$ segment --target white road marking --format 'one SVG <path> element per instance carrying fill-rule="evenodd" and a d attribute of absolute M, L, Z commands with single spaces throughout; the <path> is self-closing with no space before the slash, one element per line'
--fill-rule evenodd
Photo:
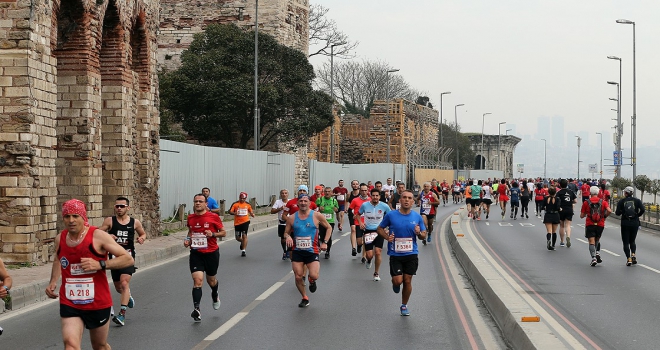
<path fill-rule="evenodd" d="M 351 234 L 350 230 L 349 232 L 347 232 L 341 235 L 343 237 L 344 237 Z"/>
<path fill-rule="evenodd" d="M 656 273 L 660 274 L 660 270 L 655 269 L 643 264 L 639 264 L 637 265 L 645 268 Z"/>
<path fill-rule="evenodd" d="M 521 223 L 519 224 L 523 227 L 535 227 L 535 225 L 530 223 Z"/>
<path fill-rule="evenodd" d="M 606 249 L 602 249 L 602 251 L 606 252 L 614 256 L 618 257 L 622 256 L 618 254 L 613 252 Z"/>
<path fill-rule="evenodd" d="M 335 244 L 339 241 L 340 241 L 340 238 L 336 238 L 338 239 L 335 239 L 332 241 L 334 245 Z"/>
<path fill-rule="evenodd" d="M 512 227 L 513 225 L 511 223 L 507 222 L 500 222 L 498 223 L 500 227 Z"/>

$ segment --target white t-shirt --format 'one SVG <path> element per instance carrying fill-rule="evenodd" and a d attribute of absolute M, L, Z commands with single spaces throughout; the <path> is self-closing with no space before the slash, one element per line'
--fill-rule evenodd
<path fill-rule="evenodd" d="M 387 198 L 389 198 L 391 194 L 395 189 L 396 187 L 393 185 L 388 185 L 386 184 L 382 186 L 382 189 L 385 193 Z"/>
<path fill-rule="evenodd" d="M 533 193 L 535 188 L 535 184 L 532 182 L 528 182 L 527 185 L 528 189 L 531 195 Z"/>
<path fill-rule="evenodd" d="M 487 199 L 492 200 L 492 191 L 490 186 L 482 186 L 482 188 L 483 192 L 484 190 L 483 199 Z"/>
<path fill-rule="evenodd" d="M 284 202 L 280 199 L 278 199 L 274 204 L 272 208 L 273 209 L 279 209 L 286 206 L 286 203 Z M 283 219 L 282 220 L 283 211 L 278 211 L 277 216 L 278 214 L 278 220 L 281 222 L 278 224 L 282 225 L 286 225 L 281 223 Z"/>

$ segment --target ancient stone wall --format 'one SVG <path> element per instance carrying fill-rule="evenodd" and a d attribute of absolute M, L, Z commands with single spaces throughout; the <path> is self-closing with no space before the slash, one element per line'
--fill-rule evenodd
<path fill-rule="evenodd" d="M 188 48 L 193 39 L 194 34 L 203 31 L 208 24 L 222 23 L 232 23 L 249 30 L 254 30 L 255 0 L 160 0 L 161 12 L 158 55 L 159 66 L 166 70 L 176 69 L 180 64 L 180 56 L 183 51 Z M 308 26 L 309 0 L 259 0 L 258 16 L 259 30 L 276 38 L 278 42 L 308 54 L 309 32 Z"/>
<path fill-rule="evenodd" d="M 483 151 L 482 148 L 482 134 L 467 136 L 471 142 L 471 148 L 474 153 L 476 158 L 474 163 L 476 169 L 480 160 L 486 170 L 500 170 L 504 172 L 504 178 L 513 178 L 513 156 L 516 146 L 521 140 L 520 138 L 512 135 L 483 135 Z M 481 160 L 481 156 L 485 159 Z"/>
<path fill-rule="evenodd" d="M 334 121 L 333 126 L 327 128 L 315 136 L 311 138 L 308 153 L 308 159 L 314 159 L 321 162 L 339 162 L 340 157 L 341 133 L 341 119 L 334 112 Z M 332 154 L 334 151 L 334 159 Z"/>
<path fill-rule="evenodd" d="M 53 239 L 61 222 L 59 208 L 64 201 L 75 197 L 86 202 L 91 225 L 100 225 L 104 216 L 112 215 L 115 197 L 121 195 L 130 198 L 134 216 L 142 220 L 148 233 L 154 236 L 158 228 L 158 126 L 156 58 L 156 33 L 158 26 L 158 0 L 60 0 L 44 1 L 0 1 L 0 175 L 0 255 L 6 262 L 46 262 L 52 258 Z"/>

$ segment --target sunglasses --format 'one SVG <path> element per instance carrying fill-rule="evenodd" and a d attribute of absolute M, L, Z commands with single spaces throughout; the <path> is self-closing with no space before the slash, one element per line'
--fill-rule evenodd
<path fill-rule="evenodd" d="M 206 201 L 202 200 L 194 200 L 194 203 L 203 203 Z"/>
<path fill-rule="evenodd" d="M 115 208 L 124 208 L 128 206 L 126 205 L 121 204 L 119 205 L 115 205 Z"/>

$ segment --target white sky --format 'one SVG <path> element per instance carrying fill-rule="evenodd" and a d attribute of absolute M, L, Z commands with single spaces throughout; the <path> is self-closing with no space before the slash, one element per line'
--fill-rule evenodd
<path fill-rule="evenodd" d="M 622 120 L 624 124 L 623 145 L 630 144 L 630 117 L 632 113 L 632 25 L 615 24 L 615 19 L 628 19 L 636 22 L 637 79 L 637 146 L 659 145 L 658 138 L 660 97 L 660 0 L 432 0 L 311 0 L 330 9 L 328 14 L 351 39 L 360 42 L 355 59 L 382 60 L 395 67 L 414 88 L 427 92 L 435 108 L 439 108 L 439 94 L 445 90 L 453 93 L 443 97 L 444 117 L 453 120 L 455 104 L 464 103 L 459 109 L 459 122 L 464 132 L 481 132 L 482 114 L 488 112 L 494 113 L 486 117 L 485 133 L 498 134 L 498 122 L 505 121 L 516 125 L 517 134 L 536 135 L 538 116 L 564 116 L 566 131 L 588 131 L 595 143 L 597 131 L 611 132 L 614 125 L 616 103 L 607 99 L 617 97 L 616 87 L 605 82 L 619 80 L 619 61 L 606 59 L 609 54 L 623 58 L 623 77 Z M 317 66 L 327 58 L 314 58 L 310 61 Z"/>

